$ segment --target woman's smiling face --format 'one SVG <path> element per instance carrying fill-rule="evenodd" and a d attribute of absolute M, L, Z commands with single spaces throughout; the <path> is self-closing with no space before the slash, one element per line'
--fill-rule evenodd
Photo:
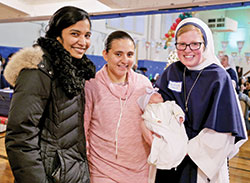
<path fill-rule="evenodd" d="M 178 50 L 177 51 L 178 56 L 180 60 L 185 66 L 189 67 L 193 67 L 198 65 L 204 61 L 203 57 L 202 56 L 205 48 L 203 42 L 204 42 L 202 37 L 200 33 L 198 31 L 194 30 L 190 30 L 190 31 L 185 32 L 178 36 L 177 39 L 177 43 L 182 43 L 186 44 L 195 43 L 202 43 L 199 50 L 191 50 L 189 46 L 187 46 L 185 50 L 182 51 Z"/>
<path fill-rule="evenodd" d="M 63 29 L 61 37 L 57 37 L 57 39 L 70 54 L 73 57 L 78 59 L 82 58 L 82 57 L 90 46 L 90 38 L 91 34 L 90 29 L 90 24 L 88 19 L 86 19 L 84 20 L 78 21 L 78 22 L 64 29 Z"/>
<path fill-rule="evenodd" d="M 135 54 L 134 52 L 135 48 L 134 44 L 130 39 L 124 38 L 126 39 L 114 39 L 111 43 L 111 49 L 107 52 L 105 49 L 103 52 L 103 56 L 104 58 L 107 62 L 107 68 L 110 79 L 114 82 L 124 82 L 126 78 L 127 73 L 131 68 L 134 62 Z"/>

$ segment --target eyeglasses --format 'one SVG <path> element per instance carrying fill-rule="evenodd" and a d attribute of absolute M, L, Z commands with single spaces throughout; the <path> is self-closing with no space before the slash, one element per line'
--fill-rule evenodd
<path fill-rule="evenodd" d="M 202 42 L 194 42 L 189 44 L 183 43 L 175 43 L 176 49 L 180 51 L 182 51 L 186 50 L 187 46 L 189 46 L 190 50 L 195 51 L 195 50 L 199 50 L 200 49 L 202 44 L 204 43 Z"/>

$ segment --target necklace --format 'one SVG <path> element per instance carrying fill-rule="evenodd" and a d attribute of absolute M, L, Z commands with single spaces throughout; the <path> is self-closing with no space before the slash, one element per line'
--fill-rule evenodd
<path fill-rule="evenodd" d="M 192 86 L 190 89 L 190 92 L 189 90 L 187 97 L 186 94 L 186 78 L 185 80 L 186 66 L 184 69 L 183 76 L 184 90 L 185 105 L 185 111 L 188 112 L 188 104 L 189 98 L 193 89 L 197 82 L 200 76 L 204 69 L 202 69 L 199 73 Z"/>

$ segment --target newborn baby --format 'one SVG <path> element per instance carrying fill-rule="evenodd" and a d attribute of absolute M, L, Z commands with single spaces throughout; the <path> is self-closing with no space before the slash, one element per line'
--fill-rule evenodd
<path fill-rule="evenodd" d="M 182 110 L 174 101 L 164 101 L 160 94 L 154 89 L 154 90 L 147 89 L 147 94 L 140 97 L 137 101 L 140 107 L 144 112 L 142 116 L 145 124 L 148 129 L 153 132 L 153 139 L 150 154 L 148 158 L 148 163 L 154 166 L 153 169 L 157 168 L 158 169 L 171 169 L 177 167 L 183 160 L 187 153 L 187 148 L 188 138 L 186 134 L 185 128 L 183 123 L 185 118 L 184 112 Z"/>

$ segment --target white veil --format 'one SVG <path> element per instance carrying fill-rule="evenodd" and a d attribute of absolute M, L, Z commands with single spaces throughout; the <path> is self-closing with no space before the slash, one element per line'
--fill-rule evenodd
<path fill-rule="evenodd" d="M 198 70 L 202 69 L 213 63 L 214 63 L 224 68 L 221 64 L 219 60 L 215 54 L 214 49 L 214 45 L 213 36 L 211 31 L 209 27 L 201 20 L 197 18 L 191 17 L 193 18 L 186 18 L 179 23 L 176 29 L 175 37 L 176 36 L 179 29 L 185 25 L 190 24 L 191 24 L 195 26 L 200 29 L 202 33 L 206 43 L 205 42 L 206 46 L 205 50 L 203 53 L 204 62 L 203 62 L 197 66 L 191 68 L 191 69 Z"/>

